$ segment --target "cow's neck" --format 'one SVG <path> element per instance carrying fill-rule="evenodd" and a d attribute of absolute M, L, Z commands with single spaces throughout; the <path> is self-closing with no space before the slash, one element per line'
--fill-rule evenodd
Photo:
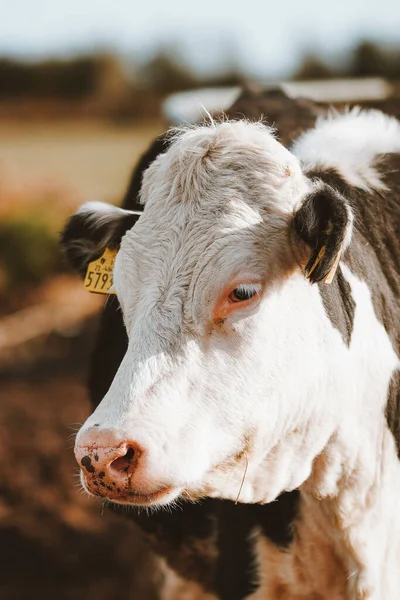
<path fill-rule="evenodd" d="M 267 483 L 266 502 L 270 501 L 268 494 L 282 469 L 273 470 L 274 456 L 280 456 L 279 449 L 284 447 L 286 452 L 295 447 L 289 462 L 300 466 L 308 461 L 312 462 L 311 473 L 300 487 L 301 494 L 300 513 L 294 525 L 294 538 L 290 548 L 283 551 L 261 535 L 257 548 L 262 583 L 253 600 L 300 599 L 317 598 L 323 600 L 398 600 L 400 584 L 400 465 L 394 437 L 394 428 L 386 417 L 390 382 L 396 381 L 400 352 L 391 328 L 398 327 L 397 308 L 385 279 L 369 250 L 357 243 L 353 251 L 358 265 L 350 252 L 339 268 L 335 284 L 320 289 L 321 303 L 330 322 L 328 328 L 320 329 L 329 340 L 318 338 L 322 349 L 329 347 L 329 352 L 324 356 L 327 372 L 315 371 L 313 376 L 321 378 L 318 400 L 329 406 L 328 416 L 319 429 L 326 436 L 319 450 L 310 457 L 307 453 L 311 446 L 307 441 L 307 447 L 294 446 L 293 432 L 289 432 L 289 438 L 282 436 L 275 452 L 268 451 L 265 472 L 260 469 L 260 480 Z M 365 255 L 369 262 L 369 268 L 360 262 Z M 381 275 L 374 284 L 370 273 Z M 304 428 L 299 434 L 307 439 Z M 308 315 L 307 324 L 312 323 L 312 316 Z"/>
<path fill-rule="evenodd" d="M 400 503 L 400 471 L 393 437 L 383 421 L 372 431 L 359 432 L 359 444 L 357 448 L 349 442 L 348 432 L 338 431 L 333 435 L 320 455 L 315 459 L 311 475 L 301 488 L 299 512 L 293 527 L 293 540 L 289 548 L 282 550 L 262 535 L 258 539 L 256 550 L 261 585 L 251 600 L 276 600 L 281 597 L 287 600 L 317 598 L 323 600 L 397 600 L 400 583 L 400 520 L 398 516 Z"/>
<path fill-rule="evenodd" d="M 314 541 L 309 537 L 324 535 L 325 540 L 329 540 L 338 562 L 344 566 L 348 584 L 348 599 L 397 599 L 400 582 L 400 521 L 399 517 L 400 491 L 400 471 L 393 438 L 383 421 L 374 432 L 366 431 L 359 434 L 359 446 L 356 452 L 346 444 L 347 435 L 342 437 L 339 431 L 315 461 L 311 478 L 301 487 L 302 503 L 299 536 L 306 547 Z M 318 554 L 318 543 L 315 548 Z"/>
<path fill-rule="evenodd" d="M 397 363 L 396 346 L 372 303 L 371 294 L 364 281 L 346 266 L 342 264 L 337 286 L 329 289 L 322 301 L 327 312 L 330 306 L 335 307 L 333 324 L 348 348 L 348 357 L 354 373 L 359 375 L 347 382 L 348 373 L 338 371 L 333 377 L 343 382 L 341 391 L 346 399 L 347 409 L 332 428 L 323 449 L 314 460 L 311 475 L 301 487 L 301 506 L 290 555 L 282 558 L 291 574 L 293 592 L 301 590 L 305 598 L 315 595 L 326 600 L 382 600 L 397 600 L 400 585 L 400 465 L 395 440 L 386 420 L 388 389 L 391 377 L 394 382 Z M 330 402 L 340 401 L 326 390 Z M 337 299 L 329 298 L 328 293 L 338 295 Z M 389 302 L 389 289 L 386 295 Z"/>
<path fill-rule="evenodd" d="M 341 311 L 336 310 L 334 325 L 356 360 L 358 376 L 355 396 L 360 395 L 350 418 L 350 410 L 332 434 L 322 453 L 314 460 L 312 474 L 301 489 L 302 499 L 301 523 L 317 523 L 330 540 L 337 556 L 347 571 L 349 599 L 390 600 L 397 598 L 400 585 L 400 466 L 393 429 L 387 419 L 388 401 L 388 374 L 384 366 L 395 366 L 398 347 L 392 329 L 398 325 L 397 314 L 398 304 L 392 301 L 392 293 L 383 275 L 375 281 L 370 272 L 379 273 L 379 265 L 369 246 L 364 244 L 360 251 L 360 237 L 358 233 L 347 255 L 346 265 L 339 269 L 336 288 L 325 286 L 320 296 L 329 315 L 329 304 L 341 307 Z M 382 304 L 387 312 L 380 311 L 380 298 L 383 294 L 386 300 Z M 392 384 L 397 382 L 395 371 L 391 370 Z M 335 303 L 328 295 L 337 295 Z M 368 257 L 369 265 L 362 265 Z M 307 537 L 307 530 L 303 530 L 303 536 Z M 366 308 L 369 304 L 369 317 Z M 365 281 L 370 282 L 367 289 Z"/>

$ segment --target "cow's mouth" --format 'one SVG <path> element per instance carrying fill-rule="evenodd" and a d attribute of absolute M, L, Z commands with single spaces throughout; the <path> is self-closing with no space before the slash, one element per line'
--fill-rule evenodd
<path fill-rule="evenodd" d="M 165 505 L 177 498 L 180 495 L 181 489 L 171 486 L 162 487 L 150 492 L 137 491 L 125 487 L 121 489 L 116 486 L 106 485 L 101 486 L 94 484 L 91 478 L 88 479 L 85 474 L 81 470 L 81 483 L 84 490 L 90 495 L 103 498 L 114 503 L 135 506 L 150 506 Z"/>
<path fill-rule="evenodd" d="M 176 498 L 177 494 L 176 490 L 170 486 L 159 489 L 153 492 L 144 494 L 133 490 L 126 490 L 117 495 L 107 496 L 107 499 L 119 504 L 126 504 L 138 506 L 150 506 L 168 504 L 172 499 Z"/>

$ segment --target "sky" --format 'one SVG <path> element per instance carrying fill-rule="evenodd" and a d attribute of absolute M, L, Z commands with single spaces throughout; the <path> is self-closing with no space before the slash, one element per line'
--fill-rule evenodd
<path fill-rule="evenodd" d="M 212 72 L 231 64 L 236 64 L 254 76 L 277 76 L 294 71 L 304 51 L 315 50 L 323 57 L 344 58 L 359 40 L 366 38 L 389 44 L 400 44 L 400 0 L 339 0 L 327 2 L 320 0 L 273 0 L 91 0 L 0 0 L 0 54 L 37 60 L 48 56 L 60 56 L 96 50 L 113 50 L 128 58 L 146 59 L 162 46 L 173 46 L 178 48 L 181 58 L 200 72 Z"/>

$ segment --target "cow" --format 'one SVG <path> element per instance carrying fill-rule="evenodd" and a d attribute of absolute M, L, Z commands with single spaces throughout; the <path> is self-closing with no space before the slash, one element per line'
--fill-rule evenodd
<path fill-rule="evenodd" d="M 399 218 L 400 124 L 377 110 L 354 110 L 322 116 L 286 148 L 264 122 L 242 118 L 185 127 L 159 139 L 134 174 L 123 210 L 100 203 L 87 203 L 70 219 L 63 233 L 63 246 L 72 265 L 80 272 L 107 247 L 117 249 L 114 271 L 115 298 L 108 304 L 95 355 L 91 386 L 97 407 L 77 434 L 75 450 L 85 491 L 120 505 L 160 508 L 183 504 L 185 510 L 168 515 L 158 512 L 139 523 L 169 550 L 190 548 L 184 571 L 221 598 L 283 599 L 398 598 L 400 587 L 399 561 L 400 523 L 398 511 L 400 435 Z M 96 384 L 101 352 L 114 379 L 107 390 Z M 176 545 L 168 543 L 168 532 L 173 532 Z M 236 530 L 232 545 L 229 528 Z M 115 330 L 120 341 L 112 345 Z M 230 552 L 238 559 L 225 560 Z"/>

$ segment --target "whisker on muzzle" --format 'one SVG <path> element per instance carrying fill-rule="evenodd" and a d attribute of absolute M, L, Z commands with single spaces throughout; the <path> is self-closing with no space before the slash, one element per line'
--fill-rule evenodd
<path fill-rule="evenodd" d="M 235 505 L 237 505 L 239 501 L 239 499 L 243 486 L 247 474 L 248 464 L 248 458 L 246 453 L 245 455 L 245 459 L 246 461 L 245 468 L 243 476 L 239 490 L 235 503 Z"/>

